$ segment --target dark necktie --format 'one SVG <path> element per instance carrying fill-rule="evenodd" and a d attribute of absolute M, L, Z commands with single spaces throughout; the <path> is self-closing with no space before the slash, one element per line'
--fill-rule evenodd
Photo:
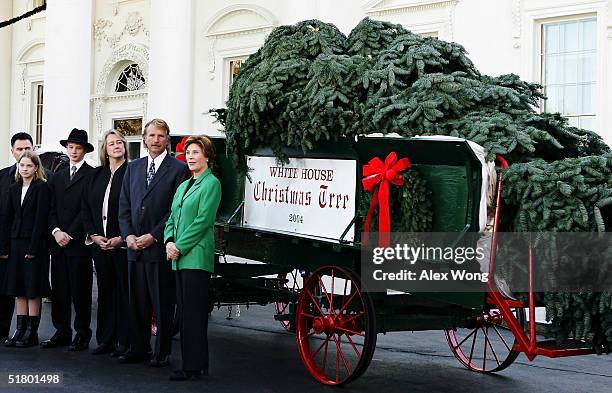
<path fill-rule="evenodd" d="M 70 181 L 72 181 L 76 172 L 77 168 L 76 166 L 72 166 L 71 169 L 70 177 Z"/>
<path fill-rule="evenodd" d="M 147 174 L 147 186 L 149 186 L 155 174 L 155 164 L 154 160 L 152 160 Z"/>

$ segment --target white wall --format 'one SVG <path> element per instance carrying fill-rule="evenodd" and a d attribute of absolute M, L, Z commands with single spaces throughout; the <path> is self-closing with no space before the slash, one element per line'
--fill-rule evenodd
<path fill-rule="evenodd" d="M 73 128 L 89 130 L 90 122 L 90 107 L 89 102 L 92 80 L 91 76 L 92 18 L 92 0 L 47 0 L 47 11 L 45 42 L 45 103 L 43 111 L 43 124 L 46 140 L 45 144 L 53 145 L 66 137 Z"/>
<path fill-rule="evenodd" d="M 33 92 L 33 84 L 42 82 L 44 78 L 44 47 L 46 10 L 25 20 L 21 20 L 10 27 L 0 30 L 12 29 L 13 33 L 9 46 L 12 63 L 9 80 L 10 84 L 10 116 L 6 119 L 11 119 L 7 131 L 11 134 L 18 132 L 28 132 L 34 136 L 35 132 L 33 127 L 35 116 L 32 112 Z M 21 15 L 31 8 L 31 0 L 13 0 L 13 15 Z"/>
<path fill-rule="evenodd" d="M 0 30 L 0 143 L 2 147 L 0 157 L 0 167 L 6 166 L 9 162 L 9 149 L 6 148 L 10 146 L 10 114 L 11 110 L 10 99 L 10 90 L 12 54 L 11 51 L 12 45 L 11 41 L 12 37 L 12 27 L 7 27 Z M 6 20 L 11 18 L 13 14 L 12 1 L 0 2 L 0 20 Z"/>
<path fill-rule="evenodd" d="M 38 77 L 43 66 L 51 86 L 45 86 L 47 97 L 59 97 L 51 92 L 60 80 L 73 83 L 69 94 L 62 94 L 60 100 L 45 100 L 45 133 L 57 139 L 55 133 L 64 133 L 78 123 L 96 135 L 111 125 L 112 116 L 109 112 L 145 116 L 145 120 L 155 116 L 170 117 L 171 127 L 181 133 L 215 133 L 219 128 L 205 112 L 210 108 L 223 106 L 227 97 L 228 59 L 250 55 L 259 48 L 273 27 L 315 17 L 333 23 L 346 35 L 365 16 L 401 24 L 418 33 L 435 32 L 441 39 L 459 42 L 467 49 L 472 60 L 483 73 L 494 75 L 513 72 L 530 81 L 539 81 L 537 35 L 539 21 L 550 17 L 594 12 L 598 19 L 598 102 L 599 132 L 612 143 L 612 117 L 607 114 L 612 98 L 608 75 L 612 69 L 612 0 L 338 0 L 334 1 L 324 0 L 185 0 L 182 10 L 168 10 L 166 3 L 160 0 L 135 0 L 118 2 L 114 0 L 50 0 L 46 18 L 58 18 L 59 22 L 48 28 L 44 53 L 51 64 L 35 61 L 28 63 L 26 76 L 30 82 Z M 24 21 L 14 25 L 12 38 L 11 131 L 21 129 L 30 130 L 31 117 L 29 92 L 22 94 L 23 79 L 22 66 L 15 57 L 29 44 L 45 40 L 45 13 L 26 26 Z M 134 44 L 148 77 L 148 88 L 138 97 L 121 100 L 115 97 L 103 105 L 97 105 L 97 87 L 101 79 L 111 80 L 119 70 L 104 71 L 110 61 L 135 56 L 118 56 L 118 49 Z M 110 23 L 107 27 L 95 29 L 95 43 L 87 56 L 87 43 L 91 41 L 92 25 L 102 19 Z M 88 110 L 68 110 L 58 103 L 67 96 L 80 107 L 88 105 Z M 68 46 L 56 33 L 70 28 L 75 33 Z M 66 20 L 92 13 L 90 2 L 94 1 L 94 16 L 78 18 L 76 23 L 66 24 Z M 29 0 L 14 0 L 15 11 L 25 9 Z M 57 13 L 57 4 L 75 4 L 64 12 Z M 139 25 L 130 27 L 130 17 L 142 19 Z M 74 75 L 74 62 L 69 58 L 78 59 L 78 75 Z M 193 7 L 190 18 L 184 6 Z M 170 11 L 179 13 L 169 18 Z"/>

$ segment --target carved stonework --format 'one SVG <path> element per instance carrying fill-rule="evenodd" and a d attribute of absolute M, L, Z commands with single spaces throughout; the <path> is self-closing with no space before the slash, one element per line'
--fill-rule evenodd
<path fill-rule="evenodd" d="M 454 4 L 453 4 L 447 8 L 447 37 L 446 37 L 448 41 L 452 41 L 454 38 L 454 33 L 455 11 L 455 7 L 456 3 Z"/>
<path fill-rule="evenodd" d="M 146 113 L 147 90 L 140 90 L 123 93 L 116 93 L 112 92 L 111 95 L 107 95 L 106 87 L 111 85 L 114 86 L 114 83 L 110 83 L 109 78 L 114 78 L 113 72 L 116 68 L 118 63 L 124 61 L 135 62 L 139 67 L 145 80 L 148 80 L 149 50 L 145 45 L 127 44 L 115 50 L 107 60 L 102 70 L 97 77 L 97 81 L 95 90 L 95 94 L 92 100 L 94 103 L 95 125 L 96 132 L 100 135 L 103 131 L 104 106 L 107 101 L 136 99 L 134 98 L 143 99 L 143 118 Z"/>
<path fill-rule="evenodd" d="M 98 52 L 101 51 L 103 42 L 105 42 L 113 49 L 117 46 L 126 35 L 126 34 L 134 37 L 142 31 L 147 38 L 147 42 L 150 35 L 149 31 L 145 26 L 142 16 L 137 12 L 130 12 L 121 31 L 115 34 L 110 34 L 109 30 L 113 26 L 112 22 L 106 19 L 99 18 L 95 21 L 93 26 L 94 30 L 94 36 Z"/>
<path fill-rule="evenodd" d="M 104 101 L 101 99 L 96 99 L 95 101 L 94 108 L 96 132 L 98 136 L 97 140 L 98 139 L 102 136 L 103 130 L 103 113 Z"/>
<path fill-rule="evenodd" d="M 145 99 L 143 101 L 142 117 L 143 119 L 147 119 L 147 103 L 148 101 L 145 95 Z"/>
<path fill-rule="evenodd" d="M 395 14 L 420 12 L 437 8 L 454 7 L 459 0 L 431 0 L 410 4 L 410 3 L 398 5 L 391 5 L 388 1 L 372 2 L 365 12 L 369 16 L 380 17 Z"/>
<path fill-rule="evenodd" d="M 216 68 L 215 54 L 214 47 L 215 49 L 216 38 L 211 38 L 209 44 L 209 49 L 208 47 L 209 52 L 208 57 L 209 65 L 208 69 L 209 73 L 209 79 L 214 79 L 214 75 Z"/>
<path fill-rule="evenodd" d="M 146 81 L 148 77 L 149 51 L 147 47 L 143 45 L 131 44 L 127 44 L 114 51 L 106 62 L 104 67 L 97 78 L 95 93 L 97 95 L 104 95 L 106 92 L 106 88 L 109 76 L 115 67 L 117 63 L 124 60 L 128 60 L 137 63 Z"/>
<path fill-rule="evenodd" d="M 27 68 L 27 64 L 22 64 L 21 66 L 20 79 L 21 84 L 20 89 L 20 95 L 25 97 L 26 93 L 26 86 Z"/>
<path fill-rule="evenodd" d="M 94 33 L 94 37 L 98 51 L 101 49 L 102 40 L 106 37 L 105 33 L 105 29 L 112 27 L 112 22 L 108 20 L 102 18 L 98 18 L 94 23 L 93 27 Z"/>

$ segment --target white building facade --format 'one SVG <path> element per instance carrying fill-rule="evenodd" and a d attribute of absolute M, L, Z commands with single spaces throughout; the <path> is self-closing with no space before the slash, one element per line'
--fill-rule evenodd
<path fill-rule="evenodd" d="M 223 107 L 232 81 L 242 61 L 260 47 L 269 33 L 277 26 L 314 18 L 333 23 L 346 34 L 364 17 L 399 23 L 414 32 L 460 43 L 465 46 L 478 69 L 489 75 L 515 73 L 525 80 L 542 83 L 549 98 L 543 110 L 562 112 L 573 124 L 594 130 L 612 143 L 612 80 L 612 0 L 240 0 L 47 0 L 47 10 L 0 30 L 0 125 L 1 167 L 10 163 L 9 138 L 15 132 L 26 131 L 45 149 L 60 150 L 59 142 L 74 127 L 86 129 L 95 147 L 103 131 L 117 127 L 128 135 L 130 155 L 134 157 L 141 153 L 141 127 L 152 117 L 167 119 L 174 134 L 216 134 L 220 127 L 208 113 L 209 108 Z M 41 4 L 43 0 L 1 0 L 0 21 L 19 15 Z"/>

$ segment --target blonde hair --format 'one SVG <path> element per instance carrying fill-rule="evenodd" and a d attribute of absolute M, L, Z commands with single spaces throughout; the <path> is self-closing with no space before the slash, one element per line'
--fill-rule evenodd
<path fill-rule="evenodd" d="M 36 171 L 35 171 L 33 180 L 39 180 L 46 181 L 46 177 L 44 169 L 40 158 L 34 151 L 26 150 L 22 154 L 17 161 L 17 166 L 23 158 L 29 158 L 36 167 Z M 17 183 L 23 183 L 23 179 L 19 172 L 18 167 L 15 174 L 15 179 Z"/>
<path fill-rule="evenodd" d="M 111 129 L 104 133 L 102 140 L 102 144 L 99 153 L 100 165 L 104 167 L 109 166 L 109 159 L 107 155 L 106 149 L 107 145 L 107 137 L 112 134 L 116 135 L 123 143 L 125 149 L 124 158 L 126 161 L 128 160 L 127 141 L 123 134 L 119 131 L 115 129 Z"/>
<path fill-rule="evenodd" d="M 147 132 L 147 127 L 152 126 L 165 130 L 167 135 L 169 136 L 170 134 L 170 130 L 169 126 L 165 120 L 157 118 L 154 118 L 144 125 L 143 136 L 145 136 Z"/>

